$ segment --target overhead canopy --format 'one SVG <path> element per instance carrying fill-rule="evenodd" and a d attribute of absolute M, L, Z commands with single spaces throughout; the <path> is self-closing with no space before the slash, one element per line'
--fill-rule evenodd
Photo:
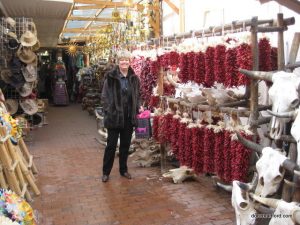
<path fill-rule="evenodd" d="M 273 0 L 275 1 L 284 6 L 290 9 L 291 10 L 292 10 L 299 14 L 300 12 L 300 1 L 296 0 Z M 265 2 L 273 1 L 271 0 L 258 0 L 262 3 L 267 3 Z"/>
<path fill-rule="evenodd" d="M 1 0 L 0 6 L 2 11 L 5 16 L 16 17 L 21 17 L 32 18 L 36 25 L 39 40 L 40 40 L 41 47 L 56 47 L 58 40 L 60 34 L 64 26 L 67 17 L 72 5 L 73 1 L 71 0 L 58 1 L 48 0 Z"/>

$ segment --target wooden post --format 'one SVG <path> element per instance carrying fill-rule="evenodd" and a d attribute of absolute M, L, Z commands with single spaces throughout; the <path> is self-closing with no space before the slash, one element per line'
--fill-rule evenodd
<path fill-rule="evenodd" d="M 161 165 L 161 173 L 164 173 L 166 168 L 166 143 L 162 143 L 161 145 L 160 143 L 160 149 Z M 163 95 L 163 89 L 164 73 L 163 69 L 161 66 L 157 82 L 158 88 L 158 95 L 160 96 L 160 100 L 163 101 L 162 97 Z"/>
<path fill-rule="evenodd" d="M 6 189 L 8 188 L 8 186 L 5 179 L 4 175 L 3 171 L 4 173 L 2 165 L 0 163 L 0 182 L 1 188 Z"/>
<path fill-rule="evenodd" d="M 250 88 L 250 109 L 251 113 L 250 117 L 250 121 L 257 121 L 259 116 L 258 107 L 258 87 L 257 80 L 251 79 Z M 252 18 L 251 35 L 252 55 L 253 60 L 253 64 L 252 69 L 255 71 L 257 71 L 259 67 L 259 61 L 258 48 L 257 29 L 257 23 L 258 19 L 259 18 L 256 17 Z M 253 129 L 254 134 L 257 134 L 257 127 L 251 127 L 252 131 Z"/>
<path fill-rule="evenodd" d="M 185 32 L 185 0 L 180 0 L 179 15 L 180 19 L 179 17 L 180 21 L 180 32 Z"/>
<path fill-rule="evenodd" d="M 283 32 L 285 31 L 279 31 L 278 34 L 278 70 L 283 70 L 285 66 L 284 49 L 284 37 Z M 281 13 L 277 14 L 277 26 L 279 27 L 283 27 L 284 25 L 283 15 L 284 14 Z"/>
<path fill-rule="evenodd" d="M 288 64 L 293 64 L 297 61 L 296 60 L 299 48 L 300 40 L 300 33 L 298 32 L 297 31 L 294 35 L 290 51 L 288 62 Z"/>
<path fill-rule="evenodd" d="M 294 188 L 286 182 L 293 182 L 293 176 L 289 174 L 286 174 L 284 177 L 285 182 L 284 180 L 282 191 L 282 195 L 281 197 L 284 201 L 289 202 L 291 202 L 294 194 Z M 290 145 L 289 152 L 291 157 L 290 159 L 295 162 L 297 157 L 296 158 L 297 147 L 295 143 L 290 143 Z"/>
<path fill-rule="evenodd" d="M 7 143 L 9 151 L 14 155 L 13 158 L 18 161 L 22 172 L 26 178 L 27 181 L 32 188 L 34 192 L 36 195 L 40 195 L 40 192 L 34 181 L 30 175 L 28 168 L 25 165 L 21 157 L 17 152 L 15 148 L 10 141 L 9 139 Z"/>
<path fill-rule="evenodd" d="M 25 157 L 25 158 L 28 162 L 28 164 L 32 163 L 31 167 L 33 174 L 37 174 L 38 172 L 36 167 L 33 161 L 32 156 L 29 151 L 22 137 L 18 139 L 18 145 L 19 145 L 21 150 Z"/>
<path fill-rule="evenodd" d="M 25 180 L 23 175 L 23 171 L 22 171 L 20 166 L 21 162 L 21 160 L 17 155 L 16 150 L 11 142 L 11 141 L 12 140 L 8 139 L 5 144 L 6 148 L 7 148 L 9 153 L 14 162 L 17 162 L 16 169 L 16 173 L 19 180 L 20 188 L 22 188 L 21 195 L 21 197 L 25 197 L 23 196 L 25 195 L 27 201 L 31 202 L 32 200 L 31 196 L 27 188 L 27 184 Z"/>
<path fill-rule="evenodd" d="M 21 191 L 17 177 L 15 173 L 15 168 L 16 164 L 12 165 L 12 160 L 8 152 L 4 143 L 2 143 L 4 142 L 0 143 L 0 159 L 1 163 L 4 167 L 4 171 L 8 181 L 9 186 L 14 192 L 20 196 L 21 196 L 22 192 Z M 2 127 L 0 131 L 1 134 L 2 129 L 5 129 Z"/>

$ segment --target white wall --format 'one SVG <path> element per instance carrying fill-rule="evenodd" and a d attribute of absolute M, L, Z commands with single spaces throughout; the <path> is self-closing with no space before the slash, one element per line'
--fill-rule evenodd
<path fill-rule="evenodd" d="M 188 32 L 192 30 L 200 30 L 212 26 L 219 26 L 237 20 L 245 20 L 250 19 L 254 16 L 258 16 L 258 20 L 267 19 L 277 19 L 277 13 L 283 13 L 284 18 L 294 17 L 296 21 L 295 25 L 289 26 L 288 31 L 284 32 L 284 37 L 286 50 L 285 53 L 289 52 L 291 43 L 295 32 L 300 32 L 300 15 L 275 2 L 271 2 L 263 4 L 256 0 L 185 0 L 185 32 Z M 175 13 L 172 10 L 166 3 L 163 3 L 163 16 L 164 14 L 163 29 L 164 35 L 171 35 L 179 33 L 179 16 Z M 266 36 L 270 37 L 273 45 L 277 45 L 277 37 L 276 33 L 270 34 L 269 32 Z M 179 7 L 179 0 L 171 0 L 175 5 Z M 288 54 L 286 54 L 286 62 L 288 59 Z"/>

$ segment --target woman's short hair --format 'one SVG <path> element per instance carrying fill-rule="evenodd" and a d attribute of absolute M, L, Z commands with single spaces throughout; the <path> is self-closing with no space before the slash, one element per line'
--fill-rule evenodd
<path fill-rule="evenodd" d="M 131 53 L 127 50 L 121 50 L 117 52 L 117 59 L 119 62 L 119 59 L 131 59 Z"/>

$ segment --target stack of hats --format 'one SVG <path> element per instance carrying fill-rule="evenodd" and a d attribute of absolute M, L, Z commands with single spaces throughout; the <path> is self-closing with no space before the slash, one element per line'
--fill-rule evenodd
<path fill-rule="evenodd" d="M 16 23 L 14 19 L 9 17 L 4 19 L 7 25 L 5 36 L 5 41 L 7 49 L 12 52 L 12 58 L 11 56 L 7 63 L 3 63 L 0 69 L 1 69 L 0 76 L 1 80 L 15 88 L 21 97 L 20 102 L 23 104 L 19 104 L 25 113 L 31 115 L 37 112 L 37 105 L 35 101 L 35 97 L 32 90 L 36 87 L 37 81 L 37 55 L 33 52 L 39 49 L 39 42 L 37 36 L 36 25 L 32 22 L 27 22 L 21 26 L 17 26 L 25 28 L 19 38 L 17 36 L 15 32 L 16 28 Z M 6 104 L 13 107 L 8 107 L 11 114 L 14 114 L 18 108 L 15 103 L 15 99 L 12 99 Z M 26 102 L 26 106 L 31 105 L 30 109 L 27 107 L 23 107 Z"/>

